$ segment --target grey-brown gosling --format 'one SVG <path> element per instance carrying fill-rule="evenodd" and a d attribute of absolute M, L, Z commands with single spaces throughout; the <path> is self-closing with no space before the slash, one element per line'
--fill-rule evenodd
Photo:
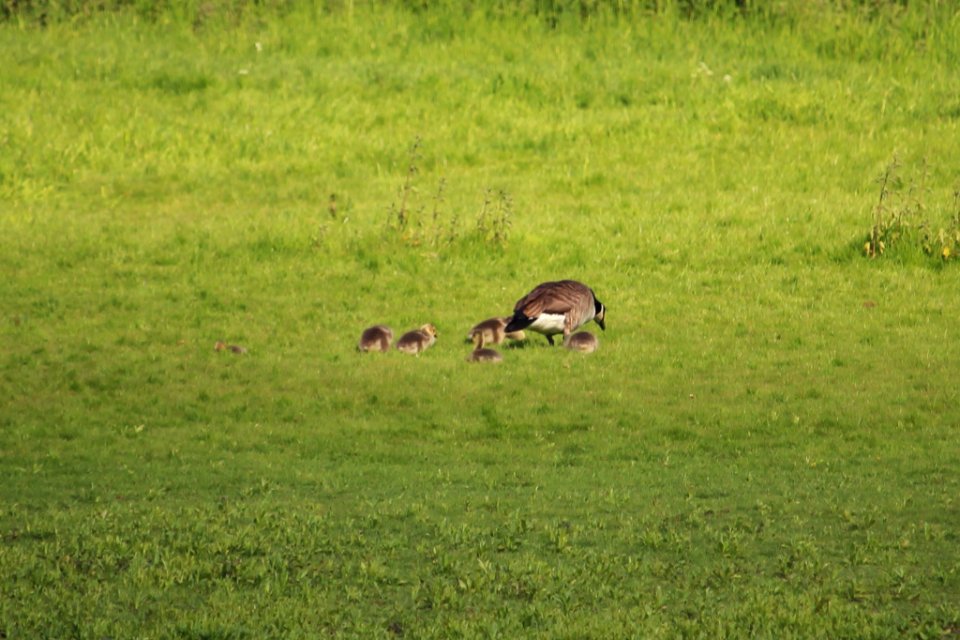
<path fill-rule="evenodd" d="M 244 355 L 247 353 L 247 349 L 239 345 L 229 344 L 229 345 L 222 341 L 217 341 L 215 344 L 214 350 L 220 352 L 218 351 L 228 350 L 236 354 L 240 355 Z"/>
<path fill-rule="evenodd" d="M 418 329 L 406 333 L 396 342 L 396 348 L 402 352 L 414 355 L 418 355 L 434 344 L 438 336 L 437 328 L 432 324 L 425 324 Z"/>
<path fill-rule="evenodd" d="M 393 339 L 393 330 L 384 325 L 375 325 L 364 330 L 358 343 L 357 349 L 361 352 L 387 352 Z"/>
<path fill-rule="evenodd" d="M 485 362 L 498 363 L 503 360 L 502 355 L 496 350 L 489 348 L 484 348 L 484 337 L 483 332 L 475 332 L 472 338 L 475 348 L 467 358 L 467 362 Z"/>
<path fill-rule="evenodd" d="M 563 334 L 565 340 L 577 329 L 592 319 L 605 331 L 605 319 L 606 307 L 596 297 L 592 289 L 581 283 L 572 280 L 541 283 L 516 303 L 513 317 L 505 328 L 506 332 L 518 331 L 526 328 L 545 335 L 550 345 L 554 344 L 553 335 Z"/>
<path fill-rule="evenodd" d="M 470 362 L 480 362 L 499 363 L 503 361 L 502 355 L 494 349 L 488 348 L 480 348 L 472 351 L 467 359 Z"/>
<path fill-rule="evenodd" d="M 588 353 L 596 351 L 599 345 L 598 339 L 592 334 L 586 331 L 582 331 L 571 335 L 565 339 L 564 345 L 570 350 Z"/>
<path fill-rule="evenodd" d="M 468 340 L 475 342 L 478 335 L 482 337 L 482 341 L 476 348 L 481 348 L 486 345 L 491 344 L 495 345 L 500 344 L 507 338 L 517 341 L 525 340 L 525 334 L 522 330 L 509 333 L 505 331 L 505 327 L 511 319 L 510 317 L 494 317 L 479 323 L 473 327 L 467 335 Z"/>

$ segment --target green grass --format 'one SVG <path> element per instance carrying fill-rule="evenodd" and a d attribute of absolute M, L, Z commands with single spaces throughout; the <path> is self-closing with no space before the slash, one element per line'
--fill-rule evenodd
<path fill-rule="evenodd" d="M 438 7 L 420 12 L 347 5 L 334 10 L 140 14 L 135 10 L 53 19 L 42 28 L 33 16 L 0 27 L 0 141 L 0 576 L 0 637 L 306 637 L 943 637 L 960 631 L 957 263 L 908 249 L 865 257 L 882 175 L 895 155 L 902 167 L 896 193 L 932 228 L 950 228 L 958 182 L 960 17 L 946 4 L 793 7 L 745 17 L 706 12 L 688 20 L 672 11 L 541 15 Z M 537 335 L 492 367 L 466 364 L 465 332 L 478 320 L 502 313 L 539 281 L 568 277 L 586 281 L 609 307 L 600 349 L 589 357 L 550 348 Z M 381 321 L 400 331 L 433 321 L 441 332 L 438 344 L 420 357 L 356 354 L 360 330 Z M 217 339 L 246 346 L 246 356 L 212 350 Z"/>

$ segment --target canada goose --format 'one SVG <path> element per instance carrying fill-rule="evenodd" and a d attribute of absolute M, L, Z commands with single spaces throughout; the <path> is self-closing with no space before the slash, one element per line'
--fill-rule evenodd
<path fill-rule="evenodd" d="M 571 350 L 587 353 L 592 353 L 599 347 L 598 339 L 592 334 L 586 331 L 581 331 L 567 337 L 564 342 L 564 346 Z"/>
<path fill-rule="evenodd" d="M 358 351 L 363 352 L 386 352 L 389 348 L 393 338 L 393 330 L 384 325 L 375 325 L 364 330 L 357 347 Z"/>
<path fill-rule="evenodd" d="M 595 296 L 594 292 L 584 284 L 571 280 L 541 283 L 516 303 L 514 315 L 505 328 L 507 332 L 516 331 L 527 328 L 545 335 L 550 345 L 554 344 L 553 336 L 562 333 L 565 339 L 578 328 L 593 319 L 605 331 L 605 306 Z"/>
<path fill-rule="evenodd" d="M 511 319 L 510 317 L 494 317 L 479 323 L 472 328 L 467 336 L 468 340 L 475 342 L 478 335 L 482 337 L 481 343 L 477 345 L 477 349 L 489 344 L 500 344 L 507 338 L 517 341 L 524 340 L 526 336 L 522 330 L 508 333 L 503 330 Z"/>
<path fill-rule="evenodd" d="M 432 324 L 425 324 L 418 329 L 406 333 L 396 342 L 396 348 L 401 351 L 409 354 L 418 355 L 435 343 L 438 333 L 436 327 Z"/>

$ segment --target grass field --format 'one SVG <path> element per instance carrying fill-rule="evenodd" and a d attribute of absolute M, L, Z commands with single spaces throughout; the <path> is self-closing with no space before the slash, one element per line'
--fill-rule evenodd
<path fill-rule="evenodd" d="M 582 11 L 517 9 L 491 2 L 464 14 L 454 4 L 404 9 L 350 2 L 327 11 L 222 3 L 96 13 L 11 14 L 0 25 L 0 358 L 0 638 L 523 637 L 939 638 L 960 635 L 960 323 L 960 202 L 960 15 L 951 3 L 781 3 L 763 13 L 683 12 L 695 2 L 616 15 L 601 3 L 581 3 Z M 609 310 L 596 354 L 571 354 L 534 335 L 496 366 L 468 365 L 465 333 L 474 322 L 503 313 L 540 281 L 573 277 L 591 285 Z M 355 352 L 363 327 L 385 322 L 397 331 L 435 323 L 440 341 L 421 357 Z M 869 258 L 871 232 L 883 232 L 885 251 Z M 213 351 L 217 340 L 244 346 L 246 355 Z"/>

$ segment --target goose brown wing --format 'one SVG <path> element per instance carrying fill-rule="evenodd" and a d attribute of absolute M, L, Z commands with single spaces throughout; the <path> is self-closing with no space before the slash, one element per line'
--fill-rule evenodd
<path fill-rule="evenodd" d="M 521 313 L 528 318 L 537 318 L 543 311 L 546 300 L 543 290 L 536 289 L 520 300 L 515 307 L 515 311 Z"/>
<path fill-rule="evenodd" d="M 536 317 L 543 313 L 558 314 L 564 314 L 575 308 L 582 307 L 590 297 L 590 290 L 578 282 L 565 280 L 565 281 L 542 283 L 517 303 L 516 310 L 521 311 L 528 317 Z"/>
<path fill-rule="evenodd" d="M 549 289 L 544 285 L 540 285 L 519 301 L 515 307 L 515 311 L 521 312 L 525 317 L 533 319 L 545 312 L 555 312 L 553 310 L 556 305 L 556 301 L 552 296 Z"/>

